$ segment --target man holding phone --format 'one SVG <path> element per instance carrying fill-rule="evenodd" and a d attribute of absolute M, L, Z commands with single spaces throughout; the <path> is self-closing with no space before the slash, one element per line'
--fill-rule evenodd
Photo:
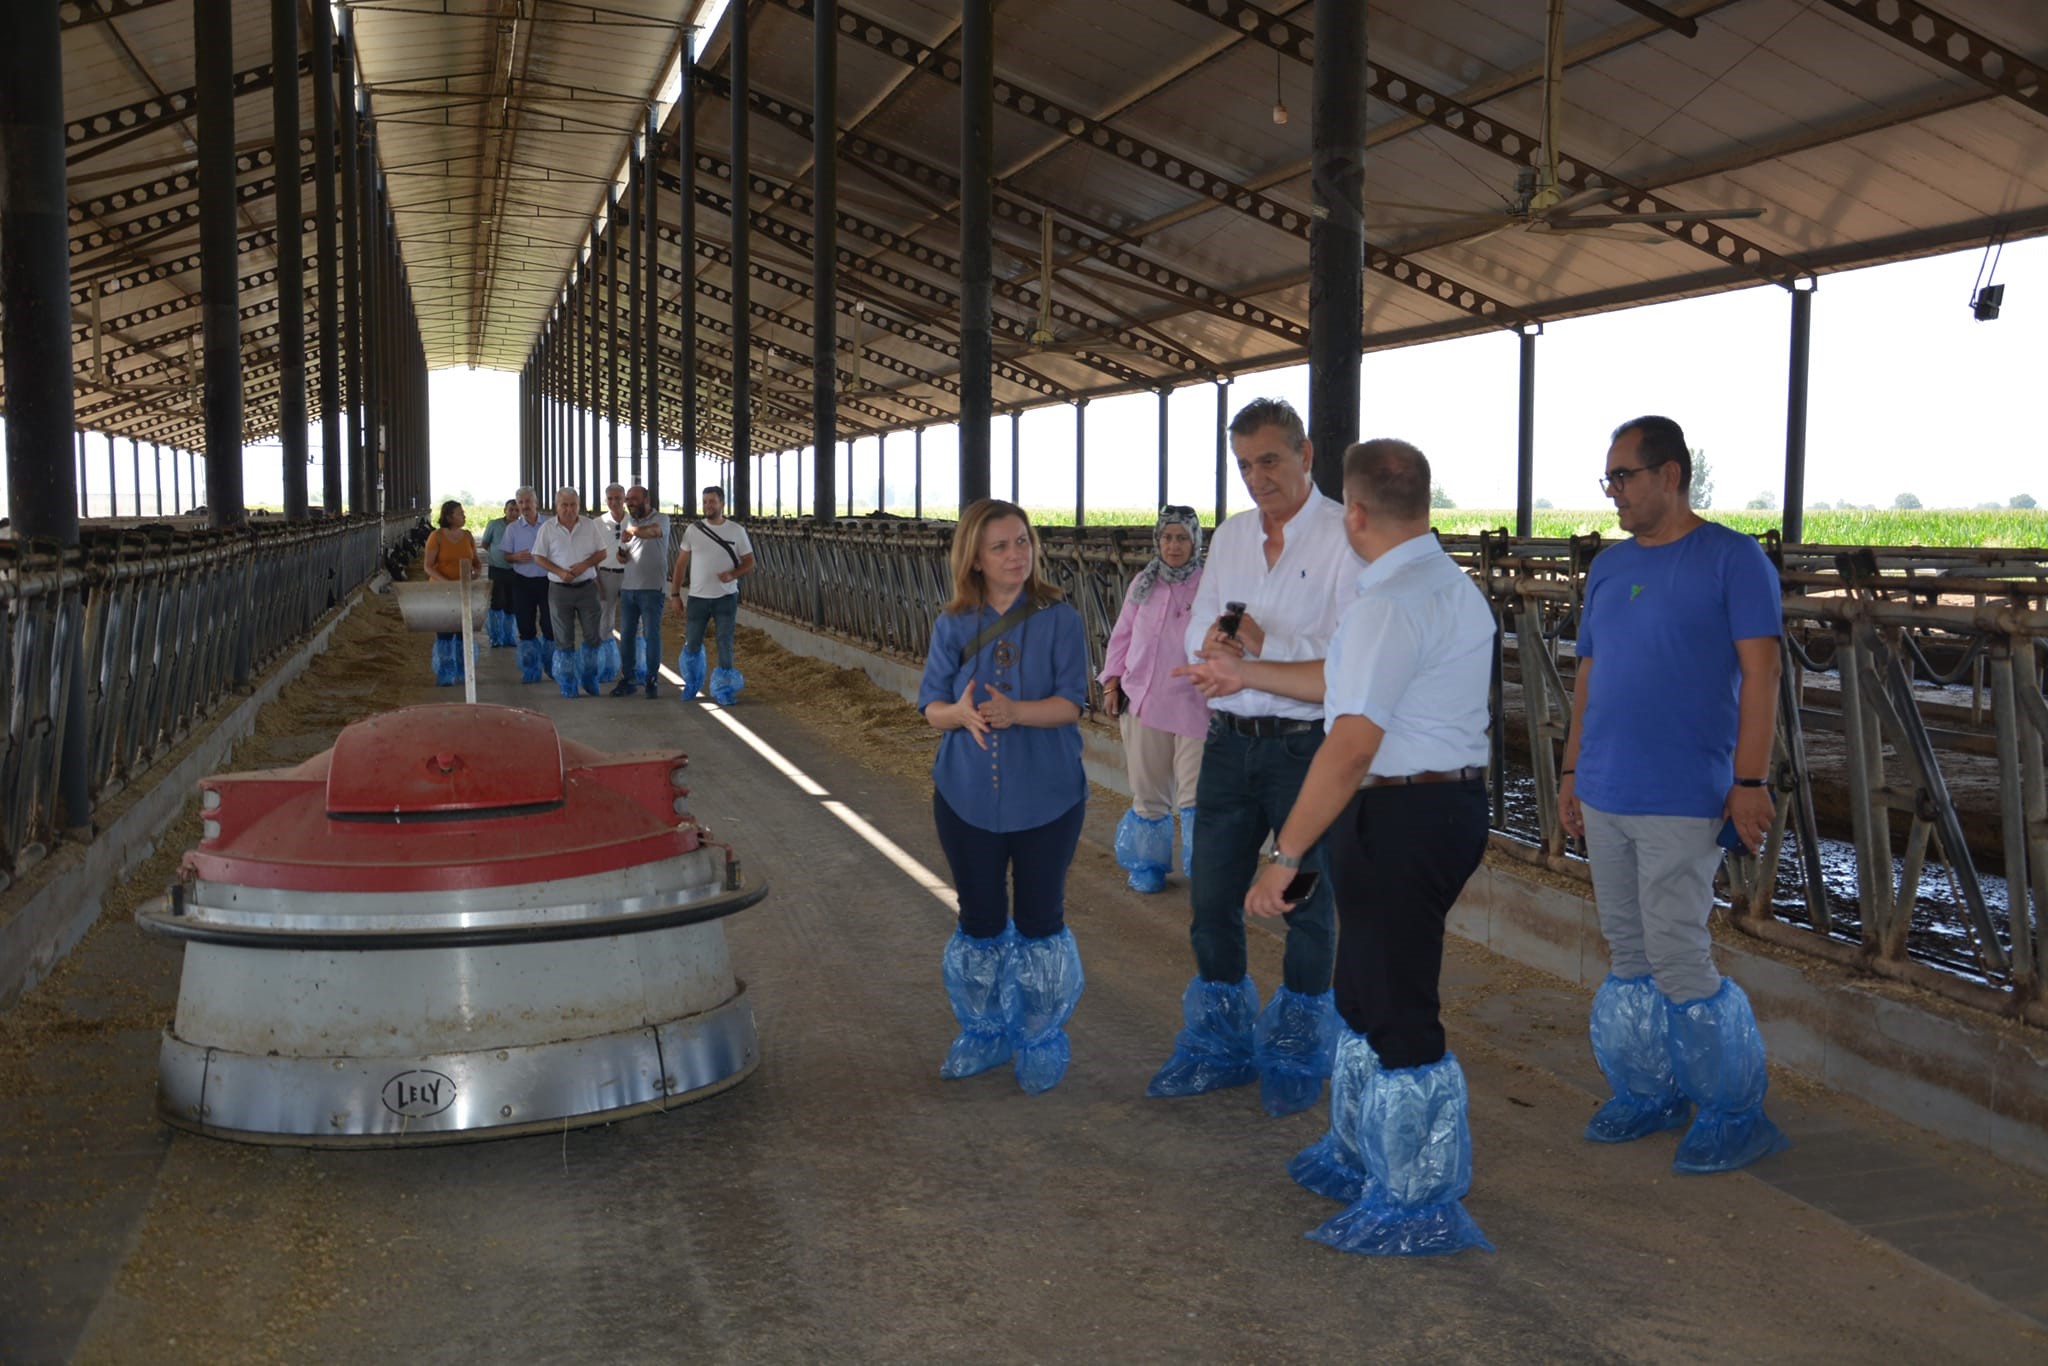
<path fill-rule="evenodd" d="M 1484 855 L 1488 834 L 1485 774 L 1494 619 L 1482 593 L 1433 538 L 1429 525 L 1430 466 L 1421 451 L 1406 442 L 1382 438 L 1352 446 L 1345 457 L 1343 524 L 1350 546 L 1366 564 L 1323 661 L 1316 665 L 1215 660 L 1203 666 L 1212 687 L 1240 682 L 1322 702 L 1327 735 L 1274 842 L 1273 859 L 1245 895 L 1244 910 L 1263 917 L 1285 913 L 1307 850 L 1325 845 L 1340 926 L 1335 976 L 1335 1004 L 1348 1028 L 1338 1046 L 1329 1135 L 1290 1163 L 1290 1175 L 1313 1192 L 1346 1201 L 1348 1207 L 1309 1235 L 1340 1250 L 1373 1255 L 1444 1254 L 1488 1244 L 1460 1203 L 1471 1179 L 1465 1080 L 1440 1023 L 1439 984 L 1445 917 Z"/>
<path fill-rule="evenodd" d="M 1651 415 L 1624 424 L 1614 432 L 1601 484 L 1630 538 L 1603 550 L 1588 571 L 1577 641 L 1572 724 L 1561 769 L 1560 813 L 1566 832 L 1584 840 L 1611 968 L 1593 1003 L 1590 1033 L 1595 1057 L 1615 1092 L 1586 1127 L 1587 1140 L 1619 1144 L 1693 1121 L 1673 1160 L 1678 1173 L 1736 1170 L 1788 1145 L 1762 1108 L 1767 1080 L 1763 1043 L 1745 993 L 1714 968 L 1710 929 L 1714 876 L 1728 841 L 1759 850 L 1774 815 L 1768 787 L 1781 665 L 1782 608 L 1776 571 L 1755 539 L 1699 518 L 1689 506 L 1691 455 L 1678 423 Z"/>
<path fill-rule="evenodd" d="M 1191 939 L 1197 971 L 1183 996 L 1183 1022 L 1171 1056 L 1148 1085 L 1148 1096 L 1187 1096 L 1260 1080 L 1262 1106 L 1275 1117 L 1305 1109 L 1319 1098 L 1340 1029 L 1329 988 L 1337 938 L 1329 890 L 1313 888 L 1289 911 L 1282 984 L 1262 1011 L 1248 967 L 1243 914 L 1244 893 L 1257 872 L 1260 850 L 1293 803 L 1323 737 L 1321 709 L 1314 701 L 1248 686 L 1226 692 L 1197 680 L 1212 710 L 1195 794 L 1202 835 L 1195 843 L 1191 874 Z M 1313 487 L 1313 452 L 1298 413 L 1282 400 L 1260 399 L 1240 410 L 1228 429 L 1240 474 L 1256 506 L 1225 521 L 1212 536 L 1204 576 L 1192 606 L 1185 644 L 1190 660 L 1291 661 L 1317 670 L 1360 566 L 1345 540 L 1342 507 Z M 1313 843 L 1301 852 L 1303 870 L 1322 871 L 1322 849 Z"/>

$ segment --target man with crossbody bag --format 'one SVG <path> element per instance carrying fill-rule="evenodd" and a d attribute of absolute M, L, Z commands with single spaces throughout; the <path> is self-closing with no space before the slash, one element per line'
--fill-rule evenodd
<path fill-rule="evenodd" d="M 723 489 L 713 485 L 702 492 L 703 519 L 685 528 L 670 580 L 670 595 L 682 599 L 685 613 L 685 643 L 677 666 L 683 678 L 682 699 L 691 700 L 705 687 L 707 662 L 703 642 L 707 623 L 715 623 L 719 666 L 709 674 L 709 692 L 718 705 L 731 705 L 744 686 L 744 676 L 734 666 L 734 635 L 739 594 L 738 581 L 756 567 L 750 540 L 743 526 L 725 517 Z"/>

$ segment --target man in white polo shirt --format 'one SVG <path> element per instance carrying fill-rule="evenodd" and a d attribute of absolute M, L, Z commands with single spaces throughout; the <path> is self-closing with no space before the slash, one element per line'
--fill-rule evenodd
<path fill-rule="evenodd" d="M 549 575 L 548 598 L 554 633 L 554 673 L 562 697 L 576 697 L 579 680 L 585 694 L 595 696 L 599 687 L 599 602 L 596 581 L 598 566 L 612 550 L 612 542 L 597 520 L 580 515 L 578 492 L 565 486 L 554 495 L 555 518 L 538 529 L 532 557 Z"/>
<path fill-rule="evenodd" d="M 1242 900 L 1257 871 L 1260 850 L 1290 808 L 1324 736 L 1320 706 L 1251 687 L 1225 694 L 1195 678 L 1212 708 L 1197 787 L 1198 833 L 1191 872 L 1191 938 L 1197 970 L 1183 997 L 1183 1021 L 1172 1055 L 1148 1085 L 1148 1096 L 1186 1096 L 1260 1080 L 1262 1105 L 1276 1117 L 1314 1105 L 1330 1069 L 1339 1029 L 1330 989 L 1336 938 L 1330 890 L 1323 884 L 1289 912 L 1282 983 L 1262 1012 L 1247 964 Z M 1283 400 L 1259 399 L 1239 411 L 1229 428 L 1238 469 L 1257 507 L 1228 519 L 1213 535 L 1185 643 L 1189 656 L 1278 661 L 1320 661 L 1362 567 L 1345 539 L 1342 507 L 1313 487 L 1313 449 L 1297 412 Z M 1303 868 L 1323 872 L 1321 845 L 1303 851 Z"/>

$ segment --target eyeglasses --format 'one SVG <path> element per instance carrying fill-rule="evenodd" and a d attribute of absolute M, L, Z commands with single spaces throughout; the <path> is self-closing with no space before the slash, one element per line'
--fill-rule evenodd
<path fill-rule="evenodd" d="M 1649 472 L 1657 466 L 1623 467 L 1610 470 L 1598 480 L 1604 495 L 1612 496 L 1625 485 L 1631 477 Z"/>
<path fill-rule="evenodd" d="M 1171 517 L 1181 519 L 1194 519 L 1197 515 L 1196 511 L 1192 506 L 1168 504 L 1161 507 L 1160 512 L 1161 517 Z"/>

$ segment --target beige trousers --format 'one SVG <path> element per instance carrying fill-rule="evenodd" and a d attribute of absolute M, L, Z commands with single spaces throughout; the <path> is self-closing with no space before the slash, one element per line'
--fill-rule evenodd
<path fill-rule="evenodd" d="M 1149 821 L 1194 805 L 1203 747 L 1202 739 L 1182 736 L 1146 725 L 1128 709 L 1119 717 L 1135 811 Z"/>

